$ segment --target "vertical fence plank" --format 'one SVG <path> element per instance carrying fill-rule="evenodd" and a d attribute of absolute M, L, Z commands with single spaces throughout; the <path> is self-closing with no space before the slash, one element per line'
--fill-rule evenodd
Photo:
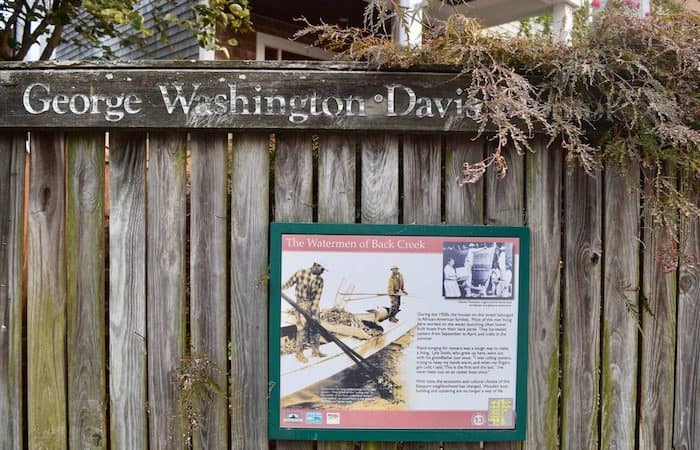
<path fill-rule="evenodd" d="M 361 201 L 361 219 L 363 223 L 397 223 L 399 218 L 399 196 L 398 137 L 389 135 L 365 136 L 361 142 L 361 180 L 362 184 Z"/>
<path fill-rule="evenodd" d="M 275 156 L 275 220 L 297 222 L 311 222 L 313 218 L 312 177 L 313 170 L 312 153 L 312 140 L 310 134 L 284 134 L 277 136 Z M 309 450 L 313 448 L 313 442 L 297 441 L 277 441 L 277 450 Z M 272 280 L 277 283 L 280 280 Z"/>
<path fill-rule="evenodd" d="M 201 423 L 192 437 L 193 449 L 227 448 L 228 444 L 228 409 L 226 369 L 227 365 L 227 263 L 227 190 L 226 171 L 227 133 L 193 133 L 191 137 L 191 214 L 190 237 L 190 283 L 191 287 L 190 316 L 193 358 L 206 357 L 213 365 L 208 373 L 209 395 L 194 399 L 201 414 Z"/>
<path fill-rule="evenodd" d="M 24 401 L 22 373 L 22 324 L 23 320 L 22 283 L 22 272 L 24 221 L 24 183 L 25 135 L 21 133 L 0 134 L 0 417 L 4 418 L 0 423 L 0 449 L 19 449 L 23 447 L 23 421 Z"/>
<path fill-rule="evenodd" d="M 485 138 L 472 140 L 466 135 L 446 136 L 445 169 L 445 216 L 447 224 L 469 224 L 480 225 L 484 223 L 484 180 L 483 176 L 473 183 L 460 185 L 457 180 L 462 178 L 462 167 L 464 162 L 475 163 L 484 159 Z"/>
<path fill-rule="evenodd" d="M 146 450 L 148 443 L 147 393 L 146 313 L 146 134 L 140 133 L 110 132 L 109 181 L 110 216 L 109 222 L 109 345 L 110 417 L 110 445 L 113 450 L 123 449 Z"/>
<path fill-rule="evenodd" d="M 457 180 L 462 178 L 462 167 L 464 162 L 473 163 L 480 162 L 484 158 L 485 138 L 472 140 L 466 135 L 456 135 L 446 137 L 445 168 L 445 216 L 447 224 L 467 224 L 482 225 L 484 221 L 484 176 L 480 177 L 476 182 L 459 186 Z M 444 450 L 476 450 L 480 448 L 480 444 L 476 442 L 444 442 Z"/>
<path fill-rule="evenodd" d="M 148 364 L 150 428 L 149 435 L 150 448 L 161 449 L 180 449 L 183 445 L 182 415 L 173 378 L 184 357 L 185 333 L 185 222 L 186 218 L 185 191 L 186 138 L 184 134 L 154 133 L 150 135 L 149 164 L 147 179 L 147 272 Z"/>
<path fill-rule="evenodd" d="M 522 225 L 524 220 L 525 194 L 524 178 L 525 174 L 525 158 L 517 154 L 513 148 L 504 148 L 503 153 L 508 166 L 508 172 L 506 177 L 499 180 L 496 175 L 495 167 L 490 167 L 486 174 L 486 211 L 487 223 L 493 225 Z M 521 442 L 489 442 L 484 447 L 489 450 L 521 449 Z M 528 416 L 535 414 L 542 414 L 546 412 L 534 410 L 540 406 L 536 403 L 528 405 Z"/>
<path fill-rule="evenodd" d="M 104 189 L 104 132 L 70 133 L 66 135 L 66 243 L 67 299 L 68 408 L 69 442 L 70 448 L 91 449 L 106 449 L 107 441 L 106 419 L 106 346 L 105 342 L 104 241 L 103 211 Z"/>
<path fill-rule="evenodd" d="M 356 178 L 355 149 L 355 139 L 348 135 L 325 134 L 320 137 L 319 149 L 318 180 L 318 221 L 326 223 L 355 223 L 355 182 Z"/>
<path fill-rule="evenodd" d="M 601 174 L 588 175 L 582 168 L 575 168 L 565 178 L 565 285 L 563 307 L 563 352 L 561 418 L 561 448 L 571 450 L 597 450 L 599 439 L 598 433 L 600 349 L 601 276 L 602 250 L 601 246 L 602 220 L 602 183 Z"/>
<path fill-rule="evenodd" d="M 637 318 L 639 277 L 639 201 L 637 191 L 630 191 L 626 180 L 613 170 L 607 170 L 605 175 L 604 272 L 603 327 L 602 399 L 601 448 L 635 449 L 636 422 L 637 362 Z M 636 173 L 634 167 L 629 170 L 630 175 Z"/>
<path fill-rule="evenodd" d="M 440 222 L 441 217 L 441 205 L 440 198 L 442 165 L 441 156 L 441 136 L 406 136 L 403 141 L 403 222 L 409 224 L 436 224 Z M 440 442 L 414 442 L 404 444 L 404 450 L 441 450 Z"/>
<path fill-rule="evenodd" d="M 677 331 L 676 380 L 673 448 L 677 450 L 688 450 L 700 448 L 700 361 L 698 357 L 700 352 L 700 223 L 697 218 L 683 218 L 681 240 L 681 264 L 680 268 Z M 700 201 L 700 193 L 694 191 L 693 196 L 695 205 Z"/>
<path fill-rule="evenodd" d="M 361 150 L 361 219 L 363 223 L 397 223 L 399 218 L 399 148 L 398 137 L 390 135 L 373 135 L 363 137 L 360 142 Z M 389 450 L 398 448 L 395 443 L 366 442 L 362 444 L 362 450 Z"/>
<path fill-rule="evenodd" d="M 66 364 L 65 360 L 66 304 L 66 276 L 64 244 L 65 204 L 65 176 L 64 139 L 62 133 L 47 133 L 37 132 L 31 134 L 31 163 L 29 192 L 27 318 L 28 378 L 28 444 L 30 449 L 43 449 L 58 450 L 67 448 Z"/>
<path fill-rule="evenodd" d="M 231 238 L 231 403 L 231 449 L 268 449 L 267 432 L 267 396 L 268 392 L 267 375 L 267 301 L 269 202 L 269 135 L 263 133 L 234 135 L 232 159 Z"/>
<path fill-rule="evenodd" d="M 311 222 L 313 215 L 312 182 L 313 165 L 312 160 L 312 140 L 310 134 L 284 134 L 277 135 L 275 156 L 275 220 L 295 222 Z"/>
<path fill-rule="evenodd" d="M 404 194 L 403 223 L 408 224 L 438 224 L 441 219 L 441 174 L 442 170 L 441 151 L 441 136 L 407 136 L 403 142 L 403 190 Z"/>
<path fill-rule="evenodd" d="M 673 426 L 674 375 L 676 332 L 676 273 L 675 266 L 663 267 L 670 257 L 675 263 L 677 254 L 673 251 L 675 239 L 670 230 L 656 229 L 650 209 L 644 209 L 644 222 L 646 226 L 643 232 L 644 251 L 643 255 L 642 294 L 648 305 L 648 310 L 643 308 L 641 355 L 639 425 L 639 450 L 647 450 L 672 448 Z"/>
<path fill-rule="evenodd" d="M 355 223 L 355 182 L 356 178 L 355 149 L 355 139 L 348 135 L 325 134 L 320 137 L 319 148 L 318 179 L 318 218 L 320 222 L 331 223 Z M 317 446 L 318 450 L 353 450 L 355 446 L 354 442 L 319 441 Z"/>
<path fill-rule="evenodd" d="M 559 445 L 558 432 L 560 308 L 561 213 L 562 151 L 557 148 L 547 149 L 544 138 L 536 138 L 531 144 L 535 152 L 527 155 L 526 176 L 527 221 L 531 231 L 531 261 L 529 322 L 528 405 L 536 406 L 542 413 L 527 414 L 527 438 L 523 447 L 536 450 L 557 449 Z"/>

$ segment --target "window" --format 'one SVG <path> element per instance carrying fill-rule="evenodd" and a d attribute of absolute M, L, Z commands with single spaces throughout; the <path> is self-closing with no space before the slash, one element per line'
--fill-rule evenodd
<path fill-rule="evenodd" d="M 259 32 L 256 35 L 256 60 L 264 60 L 268 61 L 281 60 L 328 60 L 332 58 L 333 54 L 312 46 L 289 40 L 281 37 Z"/>

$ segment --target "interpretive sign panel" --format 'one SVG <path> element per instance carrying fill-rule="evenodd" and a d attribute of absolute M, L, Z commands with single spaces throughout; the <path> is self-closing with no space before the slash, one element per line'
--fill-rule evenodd
<path fill-rule="evenodd" d="M 418 440 L 520 440 L 525 436 L 529 243 L 529 230 L 521 227 L 291 224 L 273 223 L 271 229 L 270 334 L 270 437 L 284 439 Z"/>

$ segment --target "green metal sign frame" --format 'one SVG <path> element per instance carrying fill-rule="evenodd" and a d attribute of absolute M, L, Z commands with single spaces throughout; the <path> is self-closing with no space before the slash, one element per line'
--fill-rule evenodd
<path fill-rule="evenodd" d="M 322 224 L 314 223 L 272 223 L 270 231 L 270 262 L 271 266 L 269 294 L 269 374 L 268 429 L 270 439 L 299 440 L 405 441 L 516 441 L 525 439 L 527 416 L 528 313 L 529 308 L 530 230 L 526 227 L 480 226 L 415 225 Z M 513 428 L 486 429 L 346 428 L 340 426 L 331 428 L 305 427 L 286 427 L 280 423 L 280 368 L 281 354 L 280 345 L 272 345 L 280 342 L 282 266 L 282 240 L 284 235 L 314 235 L 347 236 L 478 238 L 517 238 L 519 247 L 518 286 L 516 377 L 515 384 L 515 415 Z"/>

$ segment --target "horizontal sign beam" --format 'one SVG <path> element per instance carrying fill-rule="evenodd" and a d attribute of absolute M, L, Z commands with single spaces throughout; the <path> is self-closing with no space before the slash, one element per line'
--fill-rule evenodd
<path fill-rule="evenodd" d="M 474 118 L 478 116 L 481 104 L 465 92 L 466 80 L 454 73 L 390 72 L 347 70 L 272 70 L 268 67 L 235 66 L 225 69 L 220 66 L 204 69 L 164 69 L 135 67 L 98 69 L 93 66 L 74 68 L 56 68 L 24 70 L 20 67 L 0 66 L 0 128 L 130 128 L 290 129 L 384 131 L 471 131 L 479 127 Z"/>

